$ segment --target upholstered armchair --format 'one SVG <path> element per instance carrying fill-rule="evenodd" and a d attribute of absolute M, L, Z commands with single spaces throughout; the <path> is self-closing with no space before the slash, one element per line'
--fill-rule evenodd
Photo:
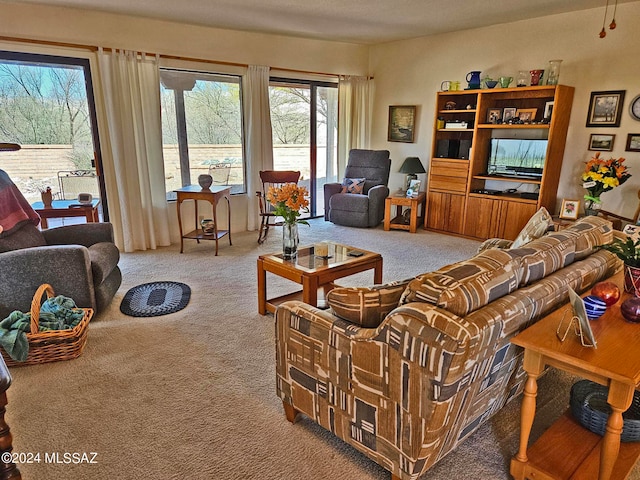
<path fill-rule="evenodd" d="M 374 227 L 380 224 L 384 217 L 384 208 L 385 198 L 389 195 L 388 183 L 391 163 L 388 150 L 382 150 L 378 151 L 354 149 L 349 152 L 348 163 L 345 170 L 345 179 L 342 184 L 338 183 L 328 183 L 324 185 L 325 211 L 325 220 L 341 225 L 356 227 Z M 360 194 L 355 192 L 362 188 Z"/>
<path fill-rule="evenodd" d="M 111 301 L 121 283 L 122 277 L 118 267 L 119 251 L 113 242 L 113 229 L 110 223 L 91 223 L 65 226 L 43 231 L 38 230 L 39 218 L 6 174 L 0 169 L 0 319 L 5 318 L 14 310 L 28 312 L 34 293 L 43 282 L 52 285 L 55 293 L 72 298 L 79 307 L 90 307 L 97 311 L 104 309 Z"/>

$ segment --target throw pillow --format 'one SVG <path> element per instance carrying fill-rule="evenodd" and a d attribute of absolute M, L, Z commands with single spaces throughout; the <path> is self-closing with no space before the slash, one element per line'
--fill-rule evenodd
<path fill-rule="evenodd" d="M 341 193 L 363 194 L 364 186 L 366 178 L 344 178 L 342 184 L 342 188 Z"/>
<path fill-rule="evenodd" d="M 543 236 L 548 231 L 553 229 L 554 224 L 551 216 L 547 210 L 542 206 L 529 220 L 513 242 L 510 248 L 514 249 Z"/>
<path fill-rule="evenodd" d="M 391 311 L 397 307 L 399 300 L 411 278 L 406 280 L 368 287 L 341 287 L 335 288 L 328 293 L 326 298 L 327 302 L 337 316 L 366 328 L 376 328 L 387 315 Z"/>

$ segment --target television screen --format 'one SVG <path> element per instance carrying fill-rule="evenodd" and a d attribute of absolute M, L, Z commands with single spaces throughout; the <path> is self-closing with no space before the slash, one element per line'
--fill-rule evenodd
<path fill-rule="evenodd" d="M 548 141 L 545 139 L 507 139 L 493 138 L 491 141 L 490 155 L 488 163 L 488 174 L 495 175 L 533 177 L 541 177 L 544 166 Z"/>

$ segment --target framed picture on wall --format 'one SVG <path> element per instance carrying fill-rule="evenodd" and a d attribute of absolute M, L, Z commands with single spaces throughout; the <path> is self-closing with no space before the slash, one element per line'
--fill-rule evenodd
<path fill-rule="evenodd" d="M 416 106 L 390 106 L 389 109 L 388 136 L 388 141 L 410 143 L 414 142 Z"/>
<path fill-rule="evenodd" d="M 612 151 L 615 137 L 615 135 L 603 134 L 591 134 L 588 149 L 592 151 Z"/>
<path fill-rule="evenodd" d="M 626 151 L 639 152 L 640 152 L 640 132 L 639 134 L 635 134 L 631 133 L 632 134 L 628 134 L 627 138 Z"/>
<path fill-rule="evenodd" d="M 586 127 L 619 127 L 625 94 L 623 89 L 618 91 L 609 91 L 591 92 L 591 96 Z"/>

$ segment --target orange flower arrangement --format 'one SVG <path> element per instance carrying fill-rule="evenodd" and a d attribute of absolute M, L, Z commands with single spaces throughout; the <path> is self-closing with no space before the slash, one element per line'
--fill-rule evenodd
<path fill-rule="evenodd" d="M 600 151 L 589 161 L 586 164 L 585 170 L 582 175 L 583 187 L 589 192 L 584 198 L 589 204 L 588 209 L 594 205 L 600 203 L 600 195 L 622 184 L 631 177 L 624 164 L 625 158 L 613 158 L 606 160 L 600 158 Z"/>
<path fill-rule="evenodd" d="M 278 187 L 274 186 L 270 187 L 265 198 L 275 207 L 273 213 L 283 218 L 285 223 L 289 224 L 300 223 L 308 225 L 307 220 L 297 220 L 301 213 L 308 213 L 309 201 L 306 197 L 308 194 L 307 188 L 303 186 L 299 186 L 294 183 L 287 183 Z"/>

